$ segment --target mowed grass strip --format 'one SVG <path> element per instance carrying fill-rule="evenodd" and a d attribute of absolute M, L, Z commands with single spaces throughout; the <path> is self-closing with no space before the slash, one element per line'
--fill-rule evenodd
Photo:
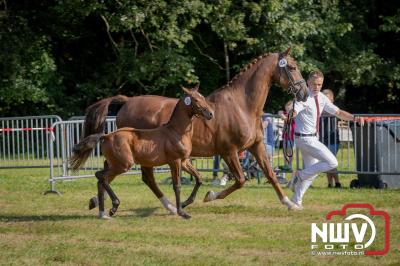
<path fill-rule="evenodd" d="M 42 195 L 49 187 L 47 180 L 48 169 L 0 170 L 0 265 L 268 265 L 397 265 L 400 260 L 400 227 L 398 222 L 400 218 L 400 190 L 350 189 L 327 189 L 325 175 L 319 176 L 305 196 L 304 203 L 306 208 L 303 212 L 290 213 L 278 201 L 276 194 L 269 184 L 258 184 L 253 180 L 225 199 L 207 203 L 201 201 L 208 190 L 221 191 L 220 187 L 210 186 L 207 178 L 204 186 L 200 188 L 197 199 L 187 210 L 193 217 L 189 221 L 167 213 L 152 193 L 142 182 L 140 176 L 120 176 L 111 184 L 121 201 L 120 209 L 114 219 L 107 221 L 97 219 L 97 210 L 88 211 L 88 199 L 96 194 L 96 178 L 91 178 L 57 183 L 56 187 L 63 195 Z M 391 248 L 389 253 L 383 256 L 314 256 L 310 254 L 310 223 L 323 223 L 327 212 L 341 208 L 345 203 L 371 203 L 376 209 L 388 211 L 391 218 Z M 170 200 L 174 203 L 174 194 L 171 185 L 159 185 Z M 346 187 L 355 176 L 341 176 L 341 181 Z M 190 194 L 192 186 L 182 186 L 183 199 Z M 383 243 L 379 238 L 376 248 L 382 247 Z M 167 175 L 157 175 L 160 182 Z M 111 205 L 108 198 L 106 205 L 107 210 Z M 291 197 L 291 192 L 285 188 L 286 193 Z"/>

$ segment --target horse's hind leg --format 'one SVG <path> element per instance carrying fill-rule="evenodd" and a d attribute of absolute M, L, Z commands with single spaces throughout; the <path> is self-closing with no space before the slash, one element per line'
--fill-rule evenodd
<path fill-rule="evenodd" d="M 97 196 L 93 197 L 89 200 L 89 210 L 94 209 L 94 208 L 99 206 L 99 200 L 98 196 L 96 197 Z M 109 169 L 107 161 L 104 161 L 103 167 L 104 167 L 102 171 L 98 171 L 100 172 L 105 171 Z M 103 202 L 105 198 L 104 192 L 105 193 L 104 187 L 101 187 L 101 188 L 103 195 Z"/>
<path fill-rule="evenodd" d="M 97 197 L 98 201 L 97 201 L 99 209 L 99 218 L 106 219 L 110 218 L 105 214 L 104 205 L 104 178 L 103 176 L 104 170 L 100 171 L 99 171 L 95 174 L 98 179 L 97 185 L 98 191 L 98 195 Z M 93 199 L 92 197 L 91 201 L 91 203 Z"/>
<path fill-rule="evenodd" d="M 99 217 L 102 218 L 106 218 L 106 216 L 104 210 L 104 194 L 103 189 L 107 192 L 110 197 L 112 201 L 112 207 L 109 212 L 109 215 L 112 216 L 115 214 L 120 204 L 120 201 L 114 192 L 111 188 L 109 184 L 110 181 L 114 179 L 116 175 L 123 173 L 125 171 L 121 169 L 116 169 L 112 170 L 108 169 L 104 169 L 104 170 L 96 172 L 95 175 L 97 177 L 98 181 L 98 189 L 99 211 Z"/>
<path fill-rule="evenodd" d="M 267 179 L 269 180 L 276 192 L 282 204 L 286 205 L 289 209 L 294 208 L 292 207 L 296 205 L 291 201 L 290 201 L 284 193 L 278 181 L 270 163 L 270 159 L 267 154 L 265 148 L 264 143 L 262 142 L 258 142 L 256 143 L 248 149 L 254 156 Z"/>
<path fill-rule="evenodd" d="M 91 210 L 99 206 L 99 201 L 97 196 L 93 197 L 89 200 L 89 210 Z M 104 167 L 103 171 L 105 171 L 109 169 L 107 161 L 104 161 Z M 108 195 L 103 186 L 102 190 L 104 195 L 104 200 L 105 200 L 107 195 Z M 108 178 L 108 183 L 110 184 L 115 177 L 115 176 L 112 178 Z"/>
<path fill-rule="evenodd" d="M 235 183 L 226 189 L 220 192 L 216 193 L 212 191 L 208 191 L 203 201 L 206 202 L 212 201 L 216 199 L 223 199 L 227 196 L 229 195 L 236 190 L 241 188 L 244 184 L 246 181 L 243 171 L 240 164 L 238 156 L 237 151 L 232 151 L 229 156 L 224 155 L 222 156 L 224 160 L 228 166 L 230 171 L 235 177 Z"/>
<path fill-rule="evenodd" d="M 189 160 L 184 160 L 182 163 L 182 169 L 190 174 L 195 177 L 196 183 L 191 194 L 188 199 L 184 202 L 182 204 L 182 208 L 184 208 L 189 205 L 193 203 L 195 199 L 199 188 L 202 184 L 202 181 L 200 173 L 197 170 L 190 162 Z"/>
<path fill-rule="evenodd" d="M 142 173 L 142 180 L 152 191 L 161 202 L 163 204 L 164 208 L 171 212 L 171 214 L 177 214 L 177 211 L 175 206 L 171 203 L 169 201 L 164 195 L 159 188 L 156 182 L 154 177 L 153 168 L 151 167 L 141 167 Z"/>

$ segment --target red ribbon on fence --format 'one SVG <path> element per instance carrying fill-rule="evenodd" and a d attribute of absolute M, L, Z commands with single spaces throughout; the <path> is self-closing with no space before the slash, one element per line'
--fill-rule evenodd
<path fill-rule="evenodd" d="M 43 131 L 54 132 L 54 128 L 50 127 L 51 128 L 0 128 L 0 132 L 4 132 L 8 133 L 9 132 L 26 131 Z"/>

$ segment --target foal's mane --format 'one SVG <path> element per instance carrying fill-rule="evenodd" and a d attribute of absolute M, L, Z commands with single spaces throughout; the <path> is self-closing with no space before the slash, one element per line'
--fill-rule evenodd
<path fill-rule="evenodd" d="M 174 107 L 173 112 L 172 110 L 171 116 L 169 120 L 163 125 L 167 125 L 171 123 L 172 119 L 174 116 L 180 104 L 180 103 L 187 94 L 184 93 L 178 100 L 178 101 Z"/>
<path fill-rule="evenodd" d="M 256 64 L 258 64 L 264 60 L 262 59 L 264 59 L 271 55 L 273 53 L 266 53 L 264 54 L 259 56 L 255 58 L 243 68 L 241 69 L 239 73 L 238 73 L 226 84 L 214 91 L 211 95 L 217 92 L 227 89 L 231 88 L 235 88 L 234 83 L 240 82 L 250 71 L 247 71 L 253 69 Z"/>

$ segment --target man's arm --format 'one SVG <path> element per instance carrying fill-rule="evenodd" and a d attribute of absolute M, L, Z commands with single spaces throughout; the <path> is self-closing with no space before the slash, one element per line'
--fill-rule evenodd
<path fill-rule="evenodd" d="M 362 126 L 364 123 L 364 119 L 361 117 L 356 117 L 353 115 L 343 110 L 339 109 L 336 113 L 335 115 L 339 118 L 343 120 L 350 121 L 359 122 Z"/>

